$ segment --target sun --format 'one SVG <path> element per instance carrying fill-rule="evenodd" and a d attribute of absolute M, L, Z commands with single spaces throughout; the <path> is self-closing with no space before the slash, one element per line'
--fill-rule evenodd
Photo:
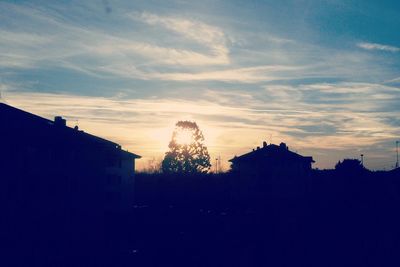
<path fill-rule="evenodd" d="M 191 144 L 194 140 L 193 135 L 193 131 L 190 129 L 181 128 L 176 130 L 175 141 L 177 144 L 182 145 L 187 145 Z"/>

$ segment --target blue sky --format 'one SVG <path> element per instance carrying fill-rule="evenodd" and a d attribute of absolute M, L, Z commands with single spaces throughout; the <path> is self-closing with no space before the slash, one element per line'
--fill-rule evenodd
<path fill-rule="evenodd" d="M 196 120 L 203 131 L 212 157 L 221 156 L 228 168 L 226 160 L 249 150 L 265 141 L 275 143 L 286 142 L 291 149 L 305 155 L 312 155 L 316 161 L 315 167 L 330 168 L 340 159 L 358 157 L 363 152 L 366 166 L 372 169 L 390 169 L 395 163 L 394 141 L 400 139 L 400 21 L 398 1 L 122 1 L 0 1 L 0 88 L 5 102 L 48 118 L 58 115 L 66 116 L 71 127 L 77 124 L 84 130 L 118 142 L 126 148 L 144 156 L 139 166 L 144 167 L 151 158 L 161 159 L 166 149 L 175 122 L 181 119 Z"/>

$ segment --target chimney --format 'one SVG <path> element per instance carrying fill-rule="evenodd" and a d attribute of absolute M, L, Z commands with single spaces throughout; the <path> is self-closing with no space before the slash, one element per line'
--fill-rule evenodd
<path fill-rule="evenodd" d="M 263 148 L 267 147 L 267 142 L 265 141 L 263 141 Z"/>
<path fill-rule="evenodd" d="M 54 123 L 56 126 L 60 126 L 65 127 L 66 125 L 66 120 L 64 119 L 60 116 L 56 116 L 54 119 Z"/>
<path fill-rule="evenodd" d="M 285 143 L 281 142 L 279 146 L 280 146 L 280 148 L 287 150 L 287 147 Z"/>

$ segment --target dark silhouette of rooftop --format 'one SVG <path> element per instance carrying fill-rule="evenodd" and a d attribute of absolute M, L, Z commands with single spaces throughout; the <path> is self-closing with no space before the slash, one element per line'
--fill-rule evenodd
<path fill-rule="evenodd" d="M 267 145 L 264 141 L 262 147 L 258 147 L 252 151 L 248 153 L 244 154 L 240 156 L 236 156 L 228 161 L 232 162 L 232 170 L 235 171 L 258 172 L 267 172 L 271 170 L 281 169 L 281 170 L 285 169 L 286 171 L 311 170 L 311 164 L 315 162 L 312 157 L 300 155 L 294 152 L 289 150 L 288 146 L 284 143 L 280 143 L 280 145 L 271 144 Z"/>
<path fill-rule="evenodd" d="M 54 122 L 45 118 L 36 115 L 11 106 L 4 103 L 0 103 L 0 118 L 3 128 L 3 135 L 10 134 L 7 138 L 13 139 L 17 142 L 23 142 L 25 141 L 21 138 L 27 134 L 24 130 L 29 130 L 30 141 L 36 137 L 45 137 L 59 140 L 62 139 L 66 142 L 73 139 L 74 142 L 87 142 L 113 148 L 121 149 L 120 145 L 116 143 L 94 135 L 90 134 L 78 129 L 77 127 L 71 128 L 66 125 L 66 120 L 60 116 L 56 116 Z M 130 152 L 125 151 L 125 153 L 133 158 L 140 158 L 140 156 Z M 20 141 L 17 137 L 21 137 Z"/>
<path fill-rule="evenodd" d="M 0 236 L 5 240 L 9 240 L 10 257 L 26 261 L 15 266 L 42 266 L 43 262 L 35 264 L 35 259 L 50 259 L 55 262 L 60 262 L 67 254 L 76 259 L 81 254 L 89 254 L 104 248 L 104 215 L 108 212 L 124 209 L 133 205 L 134 176 L 135 160 L 141 156 L 123 150 L 119 144 L 66 125 L 66 120 L 59 116 L 52 121 L 2 103 L 0 103 L 1 146 L 0 161 L 0 209 L 7 223 L 0 225 Z M 23 256 L 19 257 L 20 252 Z"/>

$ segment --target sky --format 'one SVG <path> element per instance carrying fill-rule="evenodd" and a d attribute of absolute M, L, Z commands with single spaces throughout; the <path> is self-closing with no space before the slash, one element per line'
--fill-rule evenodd
<path fill-rule="evenodd" d="M 363 153 L 365 167 L 372 169 L 392 169 L 396 160 L 395 141 L 400 139 L 400 1 L 341 0 L 245 1 L 210 0 L 194 1 L 133 1 L 129 0 L 63 1 L 0 1 L 0 89 L 3 102 L 50 119 L 58 115 L 65 117 L 71 127 L 77 125 L 85 131 L 119 143 L 126 149 L 142 156 L 138 163 L 138 169 L 145 168 L 153 161 L 161 161 L 167 148 L 175 123 L 180 120 L 196 121 L 203 133 L 213 162 L 220 155 L 224 169 L 229 169 L 229 159 L 247 152 L 265 142 L 278 144 L 284 141 L 291 150 L 306 156 L 313 156 L 316 168 L 333 168 L 338 161 L 347 158 L 359 158 Z"/>

